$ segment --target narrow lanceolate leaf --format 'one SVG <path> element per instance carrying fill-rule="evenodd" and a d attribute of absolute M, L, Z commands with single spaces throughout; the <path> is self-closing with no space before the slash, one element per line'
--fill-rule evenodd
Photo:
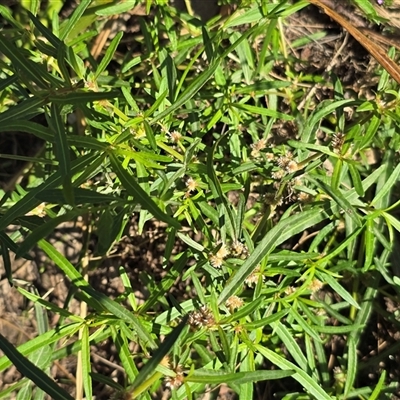
<path fill-rule="evenodd" d="M 61 92 L 54 94 L 49 95 L 46 99 L 51 102 L 60 104 L 83 103 L 111 99 L 116 97 L 121 93 L 117 90 L 113 90 L 106 92 L 91 92 L 84 89 L 79 89 L 65 93 Z"/>
<path fill-rule="evenodd" d="M 50 244 L 44 240 L 40 240 L 39 245 L 42 249 L 68 277 L 74 285 L 82 290 L 87 295 L 86 302 L 99 311 L 106 309 L 112 314 L 131 324 L 134 328 L 135 332 L 145 345 L 149 345 L 151 348 L 155 348 L 156 344 L 150 335 L 140 322 L 138 318 L 119 304 L 102 293 L 98 292 L 89 285 L 89 284 L 71 263 Z"/>
<path fill-rule="evenodd" d="M 166 109 L 153 118 L 150 122 L 150 125 L 152 125 L 164 118 L 166 116 L 171 114 L 180 107 L 192 98 L 205 84 L 214 74 L 223 59 L 229 54 L 243 41 L 251 34 L 252 34 L 257 27 L 254 27 L 244 32 L 237 41 L 227 48 L 223 54 L 217 59 L 202 73 L 193 81 L 171 106 Z"/>
<path fill-rule="evenodd" d="M 46 104 L 46 100 L 35 96 L 31 98 L 24 100 L 18 104 L 1 113 L 0 114 L 0 125 L 6 121 L 13 121 L 13 122 L 27 118 L 27 116 L 37 114 L 39 113 L 41 107 Z"/>
<path fill-rule="evenodd" d="M 150 374 L 155 372 L 156 368 L 160 363 L 163 359 L 171 350 L 174 345 L 178 340 L 181 333 L 187 324 L 188 317 L 186 315 L 179 324 L 166 338 L 155 352 L 153 356 L 149 362 L 145 365 L 137 376 L 132 386 L 134 388 L 138 388 L 146 379 Z"/>
<path fill-rule="evenodd" d="M 68 324 L 49 331 L 17 347 L 17 351 L 23 356 L 27 356 L 39 349 L 53 343 L 57 341 L 73 335 L 80 328 L 81 322 L 77 323 Z M 10 360 L 7 356 L 2 356 L 0 359 L 0 371 L 3 371 L 7 368 L 12 364 Z"/>
<path fill-rule="evenodd" d="M 1 31 L 0 36 L 0 52 L 2 53 L 10 60 L 13 67 L 17 71 L 17 74 L 21 79 L 34 85 L 39 89 L 49 89 L 49 84 L 44 77 L 51 81 L 50 75 L 44 66 L 28 59 L 20 48 L 16 47 L 14 43 L 5 37 Z"/>
<path fill-rule="evenodd" d="M 282 323 L 278 321 L 271 324 L 274 331 L 279 337 L 285 346 L 287 350 L 303 371 L 307 371 L 309 369 L 307 359 L 303 353 L 300 347 L 293 337 L 293 332 L 288 330 Z"/>
<path fill-rule="evenodd" d="M 116 51 L 120 41 L 123 35 L 123 31 L 121 31 L 117 33 L 117 34 L 112 40 L 110 44 L 107 49 L 105 54 L 96 71 L 94 75 L 94 79 L 97 80 L 97 79 L 106 68 L 112 59 L 113 59 L 115 51 Z"/>
<path fill-rule="evenodd" d="M 374 198 L 371 203 L 371 206 L 376 204 L 377 203 L 387 195 L 392 189 L 397 181 L 398 181 L 400 173 L 400 164 L 398 164 L 394 171 L 386 181 L 386 182 L 381 189 Z"/>
<path fill-rule="evenodd" d="M 247 260 L 233 276 L 229 281 L 221 293 L 218 299 L 219 304 L 223 303 L 241 287 L 246 279 L 255 269 L 265 256 L 267 256 L 274 249 L 279 238 L 285 228 L 285 224 L 279 223 L 271 229 L 254 250 Z"/>
<path fill-rule="evenodd" d="M 368 271 L 373 261 L 375 246 L 375 242 L 374 225 L 375 223 L 373 218 L 368 218 L 366 222 L 366 224 L 364 234 L 365 257 L 365 260 L 363 268 L 363 272 L 364 272 Z"/>
<path fill-rule="evenodd" d="M 65 124 L 61 115 L 61 110 L 59 106 L 52 102 L 51 109 L 51 119 L 50 119 L 54 133 L 55 146 L 54 151 L 57 158 L 59 162 L 59 168 L 61 175 L 63 179 L 63 191 L 66 199 L 69 204 L 73 204 L 74 200 L 72 188 L 71 175 L 71 170 L 69 152 L 66 133 Z"/>
<path fill-rule="evenodd" d="M 47 180 L 40 185 L 34 188 L 6 212 L 0 219 L 0 231 L 4 229 L 17 218 L 24 215 L 39 205 L 42 202 L 35 197 L 43 190 L 60 186 L 62 183 L 62 178 L 60 172 L 58 171 L 47 179 Z M 79 158 L 71 163 L 71 173 L 73 174 L 78 173 L 100 160 L 100 162 L 103 155 L 95 154 L 89 154 Z"/>
<path fill-rule="evenodd" d="M 275 353 L 275 352 L 260 345 L 255 345 L 256 349 L 268 360 L 280 368 L 284 370 L 294 370 L 295 374 L 291 376 L 302 385 L 315 399 L 322 400 L 332 400 L 332 397 L 322 389 L 318 382 L 305 371 L 279 355 Z"/>
<path fill-rule="evenodd" d="M 32 232 L 23 242 L 20 246 L 16 254 L 16 257 L 20 257 L 24 254 L 28 252 L 37 242 L 48 235 L 55 230 L 55 228 L 63 222 L 72 221 L 79 215 L 87 212 L 83 209 L 76 209 L 78 210 L 71 211 L 50 220 L 41 225 Z"/>
<path fill-rule="evenodd" d="M 359 228 L 362 224 L 361 220 L 355 208 L 350 203 L 342 194 L 339 189 L 335 190 L 320 180 L 308 178 L 308 179 L 318 186 L 336 202 L 343 211 L 345 211 Z"/>
<path fill-rule="evenodd" d="M 90 350 L 89 333 L 89 329 L 87 325 L 83 325 L 82 330 L 83 330 L 81 339 L 82 341 L 81 355 L 82 359 L 82 378 L 85 395 L 87 399 L 92 399 L 92 386 L 91 371 Z"/>
<path fill-rule="evenodd" d="M 355 189 L 357 194 L 361 197 L 364 196 L 364 190 L 362 186 L 362 183 L 359 171 L 357 170 L 356 166 L 350 163 L 349 162 L 348 166 L 350 174 L 352 179 L 353 185 Z"/>
<path fill-rule="evenodd" d="M 221 371 L 205 370 L 196 370 L 184 380 L 187 382 L 200 382 L 206 384 L 216 384 L 232 382 L 239 384 L 244 384 L 250 382 L 257 382 L 266 380 L 281 379 L 292 375 L 296 372 L 292 370 L 254 371 L 248 371 L 233 373 Z"/>
<path fill-rule="evenodd" d="M 76 204 L 92 204 L 90 205 L 105 203 L 109 203 L 115 201 L 123 202 L 121 198 L 113 196 L 114 195 L 100 193 L 93 190 L 80 188 L 73 188 Z M 50 189 L 48 190 L 44 190 L 37 194 L 35 197 L 44 202 L 58 204 L 65 204 L 65 198 L 61 189 Z"/>
<path fill-rule="evenodd" d="M 304 231 L 309 228 L 330 217 L 323 208 L 314 207 L 313 209 L 296 214 L 280 222 L 286 226 L 282 233 L 277 242 L 277 245 L 281 244 L 295 235 L 299 233 Z"/>
<path fill-rule="evenodd" d="M 34 364 L 26 358 L 10 343 L 7 340 L 4 336 L 0 334 L 0 348 L 5 355 L 6 355 L 21 374 L 25 376 L 33 382 L 40 388 L 48 394 L 54 399 L 65 400 L 73 400 L 73 398 L 61 387 L 56 384 L 53 380 Z"/>
<path fill-rule="evenodd" d="M 6 274 L 7 279 L 10 285 L 13 286 L 13 278 L 11 262 L 10 256 L 9 249 L 7 245 L 6 240 L 4 240 L 4 236 L 6 236 L 6 233 L 2 232 L 3 235 L 0 236 L 1 252 L 3 260 L 4 267 Z"/>
<path fill-rule="evenodd" d="M 356 343 L 353 337 L 349 335 L 347 342 L 347 346 L 348 350 L 347 355 L 348 355 L 347 366 L 347 373 L 344 392 L 344 395 L 346 398 L 353 387 L 356 378 L 357 372 L 358 359 L 357 352 Z"/>
<path fill-rule="evenodd" d="M 237 311 L 231 315 L 225 318 L 220 321 L 220 324 L 227 324 L 232 322 L 233 321 L 237 321 L 240 319 L 249 315 L 257 309 L 259 308 L 263 300 L 263 297 L 259 297 Z"/>
<path fill-rule="evenodd" d="M 150 125 L 154 125 L 154 124 L 162 119 L 166 116 L 171 114 L 180 107 L 193 97 L 205 84 L 213 75 L 219 64 L 219 62 L 214 62 L 210 67 L 206 69 L 203 73 L 194 80 L 172 105 L 163 111 L 158 114 L 150 121 Z"/>
<path fill-rule="evenodd" d="M 180 225 L 177 220 L 176 220 L 162 211 L 155 203 L 153 200 L 136 181 L 134 177 L 126 170 L 125 170 L 115 154 L 110 152 L 109 154 L 111 166 L 118 177 L 122 184 L 130 195 L 134 196 L 135 201 L 141 205 L 143 209 L 145 209 L 155 216 L 154 217 L 165 222 L 169 225 L 179 229 Z"/>
<path fill-rule="evenodd" d="M 79 4 L 75 9 L 73 13 L 69 18 L 68 22 L 67 23 L 63 28 L 60 33 L 60 38 L 62 41 L 66 39 L 80 19 L 88 6 L 89 6 L 92 1 L 93 0 L 82 0 Z"/>
<path fill-rule="evenodd" d="M 34 122 L 30 121 L 25 121 L 20 119 L 14 120 L 14 118 L 0 124 L 0 132 L 8 132 L 13 131 L 30 133 L 41 139 L 45 141 L 50 142 L 54 141 L 54 136 L 48 128 L 44 126 Z"/>
<path fill-rule="evenodd" d="M 321 273 L 317 273 L 319 279 L 323 282 L 327 282 L 329 286 L 346 301 L 354 307 L 360 310 L 360 306 L 358 304 L 350 294 L 344 287 L 340 285 L 338 281 L 330 275 L 329 274 Z"/>

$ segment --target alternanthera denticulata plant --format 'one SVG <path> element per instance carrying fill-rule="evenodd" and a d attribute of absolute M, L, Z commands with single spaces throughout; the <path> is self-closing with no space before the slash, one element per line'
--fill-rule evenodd
<path fill-rule="evenodd" d="M 43 150 L 34 156 L 8 155 L 30 162 L 25 181 L 1 196 L 0 237 L 5 275 L 35 311 L 36 336 L 16 347 L 0 335 L 0 370 L 2 374 L 13 364 L 24 377 L 1 390 L 0 396 L 24 398 L 94 398 L 101 391 L 111 398 L 150 398 L 196 399 L 207 393 L 215 398 L 222 383 L 243 399 L 255 399 L 268 384 L 276 398 L 342 399 L 355 397 L 384 398 L 395 390 L 396 383 L 383 368 L 375 381 L 366 383 L 365 372 L 374 362 L 383 361 L 380 355 L 364 360 L 357 357 L 372 314 L 387 318 L 373 302 L 381 293 L 394 298 L 400 284 L 395 272 L 396 235 L 400 227 L 398 216 L 398 87 L 380 70 L 375 99 L 369 100 L 355 94 L 351 98 L 338 77 L 316 74 L 312 82 L 323 82 L 329 94 L 325 99 L 308 96 L 311 78 L 302 74 L 291 51 L 327 33 L 302 37 L 288 47 L 287 20 L 308 5 L 306 1 L 243 2 L 228 15 L 205 23 L 164 3 L 81 1 L 67 16 L 61 15 L 62 2 L 25 1 L 14 8 L 0 6 L 4 23 L 0 35 L 1 91 L 0 132 L 32 134 L 44 142 Z M 114 265 L 125 290 L 113 298 L 93 279 L 117 246 L 133 232 L 141 234 L 155 227 L 164 240 L 156 270 L 147 267 L 135 274 L 126 262 Z M 69 283 L 69 293 L 59 305 L 32 283 L 14 279 L 13 255 L 31 260 L 38 251 L 45 255 L 40 274 L 52 265 Z M 82 248 L 77 261 L 69 260 L 52 241 L 52 233 L 67 223 L 80 223 Z M 100 344 L 111 343 L 116 374 L 105 373 L 95 356 Z M 134 7 L 142 5 L 142 15 L 134 17 L 138 34 L 109 29 L 113 20 L 127 19 Z M 54 375 L 53 365 L 64 365 L 67 355 L 77 361 L 67 377 Z M 342 347 L 333 359 L 330 345 L 340 336 Z M 97 59 L 92 49 L 105 38 Z M 396 354 L 397 343 L 391 344 L 385 354 Z"/>

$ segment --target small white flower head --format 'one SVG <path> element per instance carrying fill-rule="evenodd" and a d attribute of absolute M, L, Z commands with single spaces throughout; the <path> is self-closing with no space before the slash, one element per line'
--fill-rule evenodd
<path fill-rule="evenodd" d="M 190 313 L 188 320 L 189 325 L 193 328 L 199 328 L 205 327 L 209 328 L 214 327 L 216 323 L 213 315 L 211 310 L 205 305 L 204 305 L 198 310 L 196 310 Z"/>
<path fill-rule="evenodd" d="M 218 257 L 217 256 L 217 255 L 212 254 L 209 256 L 209 260 L 211 264 L 214 268 L 221 268 L 223 261 L 223 259 Z"/>
<path fill-rule="evenodd" d="M 309 287 L 310 290 L 314 293 L 318 292 L 323 286 L 323 284 L 320 280 L 316 279 L 313 279 L 310 284 Z"/>
<path fill-rule="evenodd" d="M 224 244 L 223 243 L 217 252 L 216 255 L 221 258 L 224 258 L 228 256 L 229 255 L 229 251 L 226 245 Z"/>
<path fill-rule="evenodd" d="M 182 366 L 178 364 L 173 370 L 174 371 L 176 375 L 173 377 L 169 376 L 165 377 L 164 381 L 167 388 L 174 390 L 178 389 L 183 383 L 184 381 L 184 376 Z"/>
<path fill-rule="evenodd" d="M 267 140 L 263 138 L 261 139 L 255 143 L 251 144 L 250 146 L 252 149 L 251 155 L 254 157 L 258 157 L 260 153 L 260 151 L 264 149 L 266 146 Z"/>
<path fill-rule="evenodd" d="M 296 288 L 292 286 L 288 286 L 287 288 L 286 286 L 285 293 L 288 296 L 292 294 L 296 291 Z"/>
<path fill-rule="evenodd" d="M 298 169 L 298 165 L 295 161 L 291 160 L 287 165 L 285 169 L 287 171 L 285 172 L 291 173 L 296 172 Z"/>
<path fill-rule="evenodd" d="M 339 132 L 334 134 L 332 139 L 331 144 L 335 152 L 340 152 L 343 145 L 345 141 L 345 135 L 342 133 Z"/>
<path fill-rule="evenodd" d="M 333 374 L 336 386 L 342 387 L 345 384 L 347 377 L 344 371 L 338 366 L 337 366 L 333 368 Z"/>
<path fill-rule="evenodd" d="M 263 282 L 265 278 L 261 273 L 260 270 L 260 267 L 257 267 L 245 280 L 246 285 L 250 287 L 252 287 L 257 284 L 260 277 L 261 275 Z"/>
<path fill-rule="evenodd" d="M 225 304 L 226 304 L 226 306 L 232 309 L 236 309 L 242 307 L 244 303 L 244 302 L 242 299 L 235 295 L 229 297 Z"/>
<path fill-rule="evenodd" d="M 209 256 L 209 260 L 211 264 L 214 268 L 219 268 L 222 266 L 223 260 L 223 259 L 229 255 L 229 251 L 225 244 L 222 244 L 218 251 L 214 254 L 212 254 Z"/>
<path fill-rule="evenodd" d="M 181 133 L 175 130 L 171 132 L 168 132 L 167 134 L 172 142 L 175 143 L 177 143 L 182 140 L 183 137 Z"/>
<path fill-rule="evenodd" d="M 288 173 L 294 172 L 298 170 L 298 165 L 293 159 L 293 155 L 291 152 L 287 152 L 286 155 L 281 156 L 277 159 L 277 163 L 279 167 L 286 171 Z"/>
<path fill-rule="evenodd" d="M 268 161 L 273 161 L 275 159 L 275 155 L 272 153 L 266 153 L 265 155 Z"/>
<path fill-rule="evenodd" d="M 198 186 L 198 183 L 191 177 L 189 177 L 186 181 L 185 183 L 187 188 L 189 192 L 191 192 L 195 191 Z"/>
<path fill-rule="evenodd" d="M 307 203 L 311 202 L 313 197 L 308 193 L 304 192 L 300 192 L 297 196 L 298 200 L 303 203 Z"/>
<path fill-rule="evenodd" d="M 232 243 L 231 248 L 231 254 L 235 257 L 239 257 L 242 259 L 243 259 L 247 258 L 249 254 L 249 250 L 248 249 L 244 244 L 237 240 L 236 240 Z"/>
<path fill-rule="evenodd" d="M 282 169 L 280 169 L 277 171 L 272 172 L 271 177 L 275 180 L 281 180 L 285 175 L 285 171 Z"/>

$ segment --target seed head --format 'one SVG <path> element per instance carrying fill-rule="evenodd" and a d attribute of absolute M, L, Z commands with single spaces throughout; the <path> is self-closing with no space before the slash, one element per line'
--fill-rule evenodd
<path fill-rule="evenodd" d="M 171 132 L 168 132 L 167 134 L 172 142 L 175 143 L 177 143 L 182 140 L 183 137 L 181 133 L 175 130 Z"/>
<path fill-rule="evenodd" d="M 214 327 L 216 323 L 213 315 L 211 310 L 205 305 L 204 305 L 198 310 L 196 310 L 190 313 L 188 321 L 189 325 L 193 328 L 199 328 L 205 327 L 209 328 Z"/>

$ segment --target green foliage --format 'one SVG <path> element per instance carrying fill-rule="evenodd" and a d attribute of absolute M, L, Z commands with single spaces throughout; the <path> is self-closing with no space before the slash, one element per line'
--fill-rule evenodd
<path fill-rule="evenodd" d="M 142 3 L 153 15 L 140 17 L 140 56 L 125 48 L 123 31 L 111 37 L 99 61 L 90 54 L 91 44 L 110 18 L 130 10 L 137 2 L 82 0 L 67 20 L 58 16 L 63 3 L 55 1 L 45 11 L 40 1 L 23 1 L 16 11 L 0 5 L 5 27 L 0 31 L 0 131 L 28 133 L 45 142 L 43 153 L 35 157 L 15 156 L 32 163 L 27 184 L 3 195 L 0 206 L 0 242 L 7 279 L 14 283 L 9 251 L 29 260 L 31 248 L 40 248 L 72 284 L 69 296 L 90 307 L 90 312 L 77 315 L 48 301 L 34 290 L 26 290 L 15 280 L 16 290 L 37 307 L 39 335 L 16 348 L 0 335 L 0 372 L 13 365 L 26 377 L 0 392 L 1 398 L 17 392 L 21 399 L 47 394 L 62 399 L 72 397 L 49 377 L 51 364 L 73 354 L 80 364 L 76 389 L 92 399 L 94 381 L 104 383 L 121 398 L 148 398 L 169 383 L 173 399 L 192 399 L 224 382 L 243 399 L 253 399 L 255 382 L 285 379 L 287 390 L 279 394 L 280 398 L 339 399 L 354 397 L 385 398 L 394 390 L 384 369 L 376 384 L 366 386 L 358 379 L 363 368 L 356 354 L 378 295 L 384 285 L 399 295 L 400 281 L 394 276 L 391 263 L 400 230 L 398 215 L 399 148 L 399 93 L 385 72 L 381 75 L 375 102 L 361 98 L 346 99 L 342 85 L 333 75 L 329 82 L 321 75 L 312 78 L 331 87 L 335 96 L 317 104 L 309 99 L 300 110 L 297 105 L 307 96 L 306 87 L 309 77 L 298 74 L 286 52 L 281 22 L 308 4 L 304 1 L 242 2 L 230 16 L 204 23 L 160 1 L 156 8 L 148 1 Z M 121 266 L 119 270 L 125 292 L 112 300 L 88 282 L 85 274 L 96 269 L 126 232 L 133 215 L 139 232 L 146 231 L 150 221 L 160 221 L 160 233 L 165 235 L 164 272 L 158 281 L 145 270 L 138 278 Z M 80 218 L 90 227 L 82 233 L 84 246 L 79 262 L 73 264 L 46 239 L 62 223 Z M 90 348 L 105 340 L 113 341 L 125 374 L 125 386 L 92 371 Z M 347 341 L 333 371 L 329 364 L 325 345 L 336 335 L 344 335 Z M 142 304 L 137 301 L 133 281 L 149 293 Z M 87 248 L 91 233 L 98 238 L 92 261 Z M 171 290 L 180 280 L 189 288 L 175 298 Z M 60 317 L 56 326 L 48 327 L 47 310 Z M 281 80 L 272 72 L 277 59 L 283 66 Z M 380 161 L 370 162 L 371 150 L 379 149 Z M 374 10 L 366 0 L 358 3 L 370 14 Z M 131 353 L 130 342 L 135 342 L 136 354 Z M 288 137 L 278 136 L 286 129 Z"/>

